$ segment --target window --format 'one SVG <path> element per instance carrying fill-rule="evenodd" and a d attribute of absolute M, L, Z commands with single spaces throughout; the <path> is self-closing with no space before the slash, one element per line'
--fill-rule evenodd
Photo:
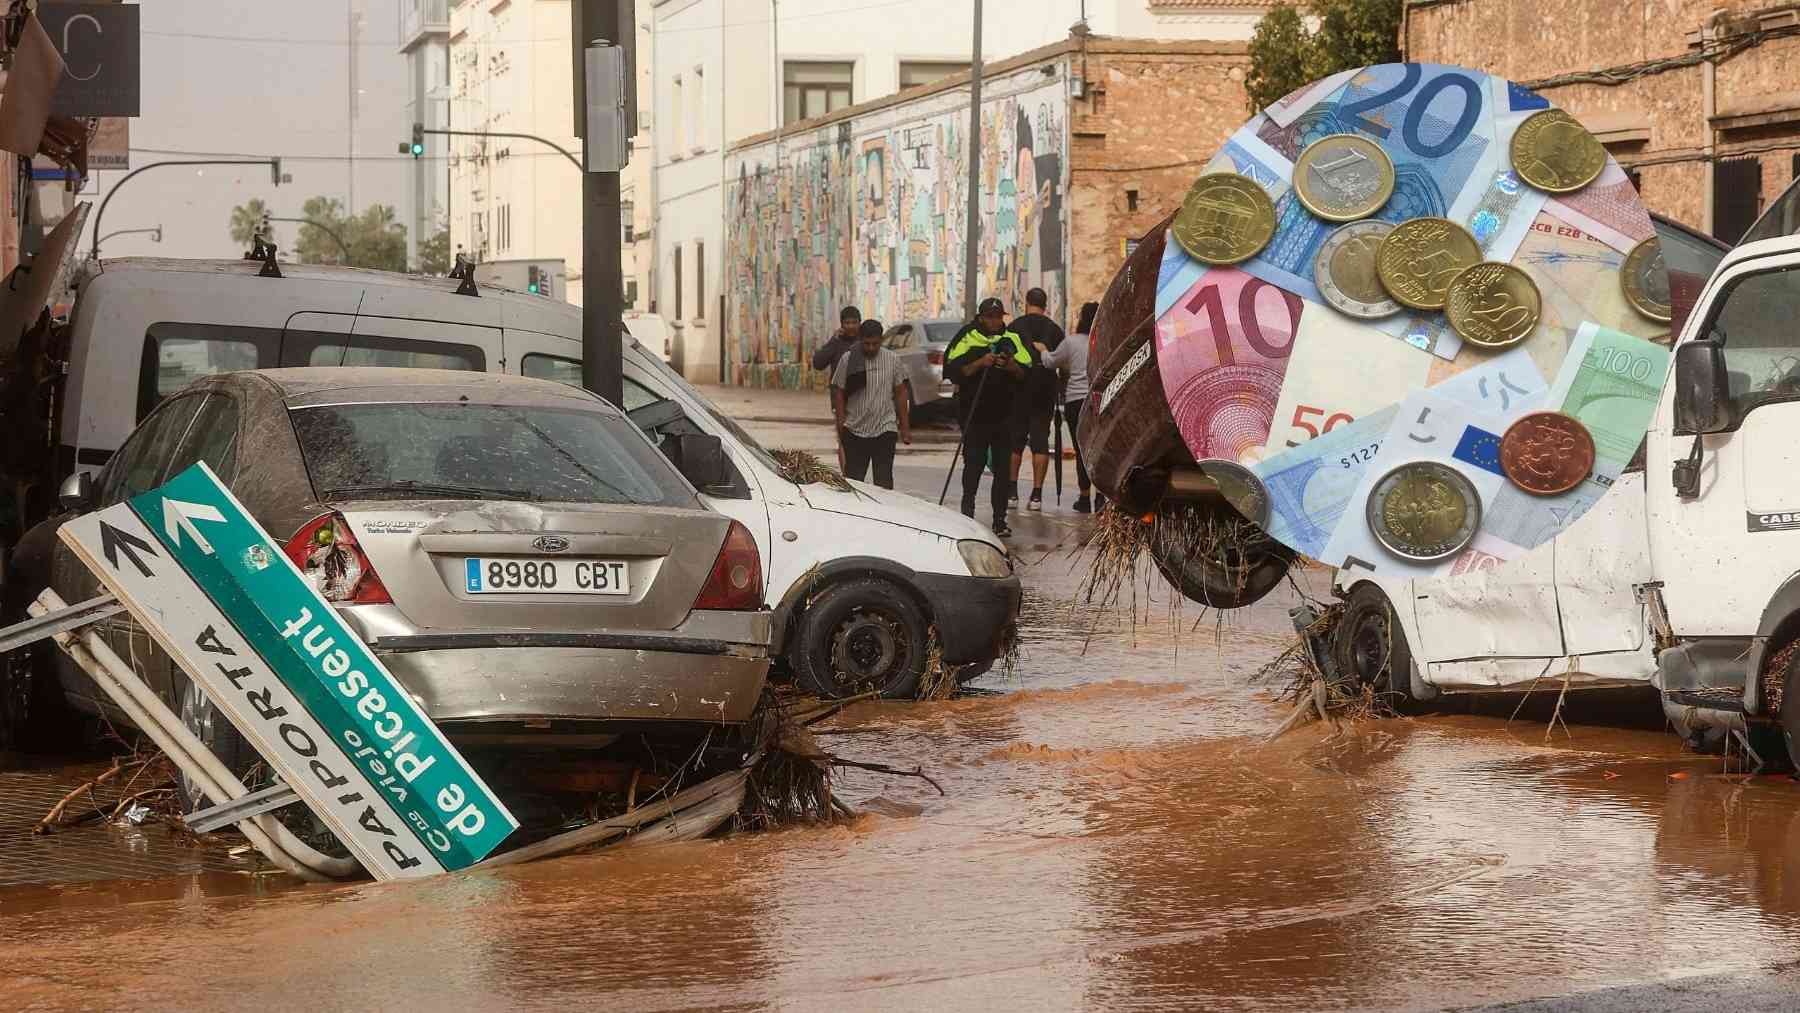
<path fill-rule="evenodd" d="M 853 104 L 853 64 L 848 62 L 786 62 L 784 66 L 784 124 L 824 115 Z"/>
<path fill-rule="evenodd" d="M 235 399 L 223 393 L 213 392 L 207 395 L 188 430 L 188 434 L 165 471 L 164 481 L 203 460 L 221 480 L 229 484 L 234 474 L 237 448 L 238 410 Z"/>
<path fill-rule="evenodd" d="M 283 342 L 281 361 L 283 366 L 368 366 L 485 371 L 485 356 L 478 346 L 365 335 L 345 335 L 316 332 L 289 332 Z"/>
<path fill-rule="evenodd" d="M 683 289 L 683 259 L 681 246 L 677 243 L 673 248 L 673 275 L 674 313 L 672 319 L 676 321 L 683 319 L 684 294 Z"/>
<path fill-rule="evenodd" d="M 706 141 L 706 98 L 704 68 L 696 65 L 692 72 L 692 81 L 689 89 L 693 105 L 691 133 L 693 148 L 704 148 Z"/>
<path fill-rule="evenodd" d="M 353 403 L 293 409 L 290 414 L 314 490 L 323 499 L 348 493 L 360 497 L 413 498 L 423 494 L 477 499 L 693 506 L 695 501 L 672 468 L 624 417 L 596 403 L 582 410 L 524 405 L 464 403 Z"/>
<path fill-rule="evenodd" d="M 701 320 L 705 319 L 706 309 L 706 271 L 705 248 L 704 242 L 697 242 L 695 257 L 695 277 L 696 281 L 695 318 Z"/>
<path fill-rule="evenodd" d="M 101 484 L 100 501 L 102 505 L 110 505 L 154 488 L 162 483 L 167 465 L 190 428 L 205 395 L 196 393 L 172 398 L 155 411 L 129 438 L 109 466 Z"/>
<path fill-rule="evenodd" d="M 141 422 L 166 398 L 200 377 L 228 371 L 273 367 L 276 363 L 281 332 L 275 330 L 214 325 L 159 322 L 147 328 L 141 363 L 136 418 Z"/>
<path fill-rule="evenodd" d="M 671 152 L 678 155 L 686 151 L 684 94 L 683 79 L 677 74 L 672 80 L 670 107 L 670 120 Z"/>
<path fill-rule="evenodd" d="M 528 377 L 551 380 L 578 387 L 582 385 L 581 364 L 579 360 L 539 353 L 529 353 L 524 356 L 521 363 L 521 372 Z M 659 397 L 630 377 L 623 377 L 624 410 L 628 412 L 665 399 Z"/>
<path fill-rule="evenodd" d="M 1708 326 L 1708 336 L 1722 341 L 1735 417 L 1740 419 L 1760 403 L 1800 398 L 1800 334 L 1786 313 L 1770 312 L 1771 307 L 1793 306 L 1800 298 L 1800 267 L 1753 273 L 1730 284 Z"/>
<path fill-rule="evenodd" d="M 627 200 L 620 203 L 620 215 L 622 226 L 622 241 L 627 244 L 634 243 L 634 202 Z"/>
<path fill-rule="evenodd" d="M 971 65 L 967 62 L 947 61 L 902 61 L 899 66 L 899 86 L 902 90 L 925 84 L 956 74 L 968 71 Z"/>
<path fill-rule="evenodd" d="M 636 279 L 628 279 L 625 281 L 624 296 L 624 301 L 626 306 L 630 308 L 636 308 L 638 296 L 638 285 Z"/>
<path fill-rule="evenodd" d="M 1722 159 L 1714 163 L 1713 232 L 1715 237 L 1729 244 L 1736 244 L 1758 217 L 1760 212 L 1761 163 L 1757 155 L 1747 157 Z"/>
<path fill-rule="evenodd" d="M 1707 238 L 1669 222 L 1653 221 L 1655 231 L 1664 255 L 1674 318 L 1670 323 L 1671 334 L 1678 334 L 1683 327 L 1704 284 L 1710 278 L 1727 251 Z"/>

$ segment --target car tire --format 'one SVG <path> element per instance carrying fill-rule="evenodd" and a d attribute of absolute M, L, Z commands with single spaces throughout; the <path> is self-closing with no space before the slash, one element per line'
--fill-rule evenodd
<path fill-rule="evenodd" d="M 1378 586 L 1363 584 L 1353 589 L 1346 600 L 1343 612 L 1332 631 L 1331 660 L 1338 676 L 1372 688 L 1377 695 L 1396 711 L 1403 712 L 1416 703 L 1411 692 L 1412 659 L 1404 631 L 1385 593 Z"/>
<path fill-rule="evenodd" d="M 875 578 L 856 578 L 827 586 L 800 614 L 789 660 L 796 686 L 823 698 L 838 699 L 876 690 L 882 698 L 899 699 L 915 696 L 927 661 L 929 622 L 924 612 L 906 592 L 889 581 Z"/>
<path fill-rule="evenodd" d="M 244 739 L 206 695 L 203 689 L 191 680 L 182 679 L 179 714 L 183 724 L 204 745 L 241 781 L 260 761 L 260 756 Z M 176 785 L 183 813 L 189 814 L 220 801 L 209 799 L 187 772 L 177 769 Z"/>
<path fill-rule="evenodd" d="M 1217 556 L 1201 554 L 1181 545 L 1174 538 L 1152 537 L 1149 547 L 1150 555 L 1164 579 L 1191 601 L 1215 609 L 1235 609 L 1255 604 L 1278 586 L 1295 560 L 1292 552 L 1261 533 L 1241 549 L 1227 549 Z M 1159 531 L 1170 521 L 1158 520 Z M 1203 509 L 1194 507 L 1179 507 L 1175 509 Z"/>
<path fill-rule="evenodd" d="M 1782 734 L 1787 750 L 1790 763 L 1796 770 L 1800 770 L 1800 651 L 1795 651 L 1790 658 L 1784 673 L 1782 700 L 1779 716 Z"/>

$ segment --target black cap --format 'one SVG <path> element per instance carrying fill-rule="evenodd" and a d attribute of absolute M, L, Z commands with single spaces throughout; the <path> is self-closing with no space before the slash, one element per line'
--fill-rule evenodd
<path fill-rule="evenodd" d="M 990 297 L 981 301 L 978 307 L 977 316 L 985 316 L 992 313 L 1005 314 L 1004 305 L 998 298 Z"/>

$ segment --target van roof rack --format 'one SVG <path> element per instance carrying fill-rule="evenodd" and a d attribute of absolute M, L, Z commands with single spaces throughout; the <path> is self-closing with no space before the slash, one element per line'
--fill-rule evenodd
<path fill-rule="evenodd" d="M 458 253 L 455 258 L 455 262 L 447 277 L 460 280 L 460 283 L 454 294 L 476 297 L 481 297 L 473 277 L 473 263 L 465 258 L 463 254 Z"/>
<path fill-rule="evenodd" d="M 267 277 L 280 278 L 284 277 L 278 266 L 276 258 L 277 247 L 266 240 L 260 232 L 253 234 L 253 248 L 244 255 L 244 259 L 261 261 L 263 265 L 258 273 L 258 277 Z"/>

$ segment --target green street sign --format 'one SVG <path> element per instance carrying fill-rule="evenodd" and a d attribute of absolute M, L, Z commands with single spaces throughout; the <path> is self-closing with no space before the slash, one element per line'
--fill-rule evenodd
<path fill-rule="evenodd" d="M 463 868 L 482 860 L 518 826 L 517 821 L 382 664 L 202 461 L 177 475 L 162 486 L 128 500 L 130 508 L 367 779 L 445 869 Z"/>

